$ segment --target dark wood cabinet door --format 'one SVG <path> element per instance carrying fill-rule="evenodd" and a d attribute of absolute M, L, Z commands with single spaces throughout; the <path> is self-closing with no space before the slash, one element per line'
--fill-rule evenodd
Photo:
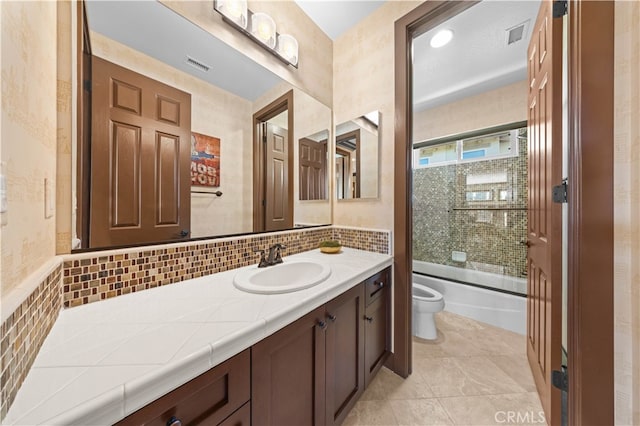
<path fill-rule="evenodd" d="M 218 426 L 251 426 L 251 404 L 252 403 L 248 402 L 222 422 Z"/>
<path fill-rule="evenodd" d="M 174 417 L 184 425 L 217 425 L 248 401 L 250 396 L 250 360 L 249 349 L 239 354 L 199 376 L 137 411 L 117 423 L 118 426 L 151 425 L 163 426 L 167 425 L 169 420 Z M 228 423 L 247 425 L 250 423 Z"/>
<path fill-rule="evenodd" d="M 263 340 L 252 347 L 252 379 L 251 400 L 252 422 L 254 426 L 264 425 L 283 426 L 325 425 L 324 411 L 325 405 L 325 331 L 327 327 L 324 306 L 315 310 L 288 326 Z"/>
<path fill-rule="evenodd" d="M 328 328 L 326 334 L 326 425 L 341 424 L 344 419 L 364 390 L 364 337 L 363 333 L 364 319 L 364 293 L 362 285 L 358 285 L 325 305 Z"/>
<path fill-rule="evenodd" d="M 365 343 L 365 361 L 364 365 L 365 387 L 369 385 L 374 376 L 384 363 L 389 353 L 390 339 L 390 311 L 388 290 L 384 290 L 370 305 L 366 307 L 365 314 L 364 337 Z"/>

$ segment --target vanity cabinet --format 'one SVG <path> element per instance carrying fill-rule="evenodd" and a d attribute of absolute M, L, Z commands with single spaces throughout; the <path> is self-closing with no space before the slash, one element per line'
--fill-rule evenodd
<path fill-rule="evenodd" d="M 209 425 L 240 426 L 250 426 L 250 402 L 250 351 L 248 349 L 208 371 L 128 416 L 116 424 L 120 426 L 139 425 L 159 426 L 204 424 Z"/>
<path fill-rule="evenodd" d="M 390 297 L 391 269 L 387 268 L 366 280 L 364 284 L 365 290 L 365 304 L 366 304 L 364 317 L 365 321 L 364 327 L 365 355 L 364 365 L 365 369 L 364 373 L 365 387 L 367 387 L 377 372 L 383 365 L 387 358 L 390 352 Z"/>
<path fill-rule="evenodd" d="M 299 320 L 255 345 L 252 350 L 252 416 L 254 425 L 338 425 L 342 423 L 364 390 L 366 369 L 365 362 L 365 298 L 364 285 L 360 284 L 346 292 Z"/>

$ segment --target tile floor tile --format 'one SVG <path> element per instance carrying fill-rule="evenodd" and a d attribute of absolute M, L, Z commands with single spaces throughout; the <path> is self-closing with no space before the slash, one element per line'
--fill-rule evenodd
<path fill-rule="evenodd" d="M 381 370 L 345 420 L 344 425 L 466 425 L 529 424 L 540 426 L 545 424 L 541 406 L 526 357 L 526 340 L 524 336 L 448 312 L 442 312 L 436 315 L 438 339 L 431 341 L 415 338 L 413 342 L 413 373 L 409 378 L 403 379 L 385 368 Z"/>
<path fill-rule="evenodd" d="M 409 399 L 407 400 L 395 400 L 390 403 L 398 425 L 454 425 L 446 411 L 437 399 Z"/>

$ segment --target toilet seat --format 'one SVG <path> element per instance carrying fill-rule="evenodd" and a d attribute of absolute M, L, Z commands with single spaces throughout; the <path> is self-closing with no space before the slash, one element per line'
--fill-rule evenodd
<path fill-rule="evenodd" d="M 427 302 L 437 302 L 443 299 L 443 295 L 437 291 L 420 284 L 413 283 L 412 291 L 412 295 L 415 299 Z"/>

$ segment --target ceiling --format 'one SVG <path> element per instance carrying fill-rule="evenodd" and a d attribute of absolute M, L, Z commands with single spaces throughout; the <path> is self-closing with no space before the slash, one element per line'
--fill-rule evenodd
<path fill-rule="evenodd" d="M 414 68 L 414 110 L 421 110 L 452 102 L 526 79 L 527 73 L 527 48 L 541 1 L 484 1 L 461 13 L 415 39 L 413 48 L 414 52 L 413 64 Z M 449 44 L 438 49 L 432 48 L 429 44 L 432 36 L 442 29 L 452 29 L 455 37 Z M 522 40 L 507 46 L 507 29 L 527 22 Z"/>
<path fill-rule="evenodd" d="M 386 2 L 383 0 L 369 0 L 349 1 L 327 0 L 295 0 L 296 2 L 311 19 L 333 40 L 337 38 L 348 29 L 355 25 L 379 7 Z"/>

